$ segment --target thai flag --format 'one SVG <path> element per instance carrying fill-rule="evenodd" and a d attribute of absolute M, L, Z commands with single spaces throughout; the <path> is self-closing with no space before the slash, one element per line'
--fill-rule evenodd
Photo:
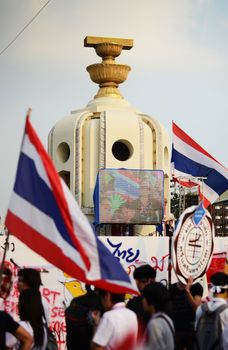
<path fill-rule="evenodd" d="M 228 189 L 228 169 L 226 168 L 214 158 L 179 127 L 173 122 L 172 129 L 173 127 L 173 143 L 171 164 L 173 162 L 174 170 L 173 176 L 181 185 L 188 187 L 196 186 L 198 183 L 197 178 L 203 178 L 203 183 L 200 189 L 200 196 L 205 208 L 212 203 L 223 193 Z"/>
<path fill-rule="evenodd" d="M 83 282 L 95 285 L 99 288 L 107 289 L 114 292 L 121 293 L 127 292 L 135 294 L 137 293 L 128 276 L 119 262 L 95 235 L 90 224 L 80 209 L 72 194 L 57 173 L 53 164 L 31 124 L 28 115 L 26 119 L 25 131 L 22 144 L 18 165 L 15 183 L 7 214 L 5 223 L 9 231 L 34 251 L 61 270 Z"/>

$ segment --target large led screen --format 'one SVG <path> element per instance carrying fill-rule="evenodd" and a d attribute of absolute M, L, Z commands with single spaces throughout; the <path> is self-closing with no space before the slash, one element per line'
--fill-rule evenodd
<path fill-rule="evenodd" d="M 97 198 L 98 204 L 94 207 L 99 208 L 98 219 L 99 223 L 116 223 L 139 224 L 157 224 L 161 223 L 163 216 L 163 190 L 164 176 L 163 171 L 118 169 L 100 169 L 98 176 L 98 194 Z"/>

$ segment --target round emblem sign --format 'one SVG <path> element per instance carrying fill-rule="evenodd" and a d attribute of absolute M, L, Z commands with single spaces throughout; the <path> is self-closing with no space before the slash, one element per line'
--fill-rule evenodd
<path fill-rule="evenodd" d="M 181 217 L 173 238 L 172 255 L 173 266 L 178 278 L 180 279 L 182 283 L 186 284 L 189 277 L 191 276 L 194 282 L 195 281 L 203 276 L 207 270 L 211 259 L 214 245 L 214 231 L 211 217 L 208 211 L 198 225 L 195 224 L 193 217 L 195 210 L 198 206 L 193 206 L 184 211 Z"/>

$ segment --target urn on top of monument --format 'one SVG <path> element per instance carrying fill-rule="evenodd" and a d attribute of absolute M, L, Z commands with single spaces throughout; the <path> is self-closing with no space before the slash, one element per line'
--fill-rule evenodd
<path fill-rule="evenodd" d="M 118 89 L 119 84 L 124 82 L 127 78 L 128 73 L 131 69 L 130 66 L 122 64 L 117 64 L 114 59 L 121 54 L 122 49 L 130 50 L 133 46 L 133 40 L 131 39 L 108 38 L 102 37 L 97 37 L 87 36 L 84 41 L 84 47 L 94 47 L 96 52 L 98 56 L 102 57 L 102 62 L 100 63 L 89 65 L 86 70 L 89 72 L 91 80 L 99 85 L 100 88 L 95 98 L 107 96 L 110 96 L 118 98 L 123 98 Z"/>

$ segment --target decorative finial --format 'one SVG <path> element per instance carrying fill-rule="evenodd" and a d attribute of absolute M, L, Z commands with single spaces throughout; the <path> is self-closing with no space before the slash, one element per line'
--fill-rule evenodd
<path fill-rule="evenodd" d="M 87 71 L 89 72 L 91 80 L 99 85 L 100 88 L 95 98 L 107 96 L 110 96 L 118 98 L 123 98 L 118 89 L 119 84 L 124 82 L 127 78 L 128 72 L 132 69 L 127 65 L 117 64 L 114 59 L 119 56 L 123 49 L 128 50 L 133 47 L 133 40 L 131 39 L 110 38 L 104 37 L 99 37 L 87 36 L 84 40 L 84 47 L 94 47 L 96 52 L 99 57 L 102 57 L 102 63 L 95 64 L 87 66 Z"/>

